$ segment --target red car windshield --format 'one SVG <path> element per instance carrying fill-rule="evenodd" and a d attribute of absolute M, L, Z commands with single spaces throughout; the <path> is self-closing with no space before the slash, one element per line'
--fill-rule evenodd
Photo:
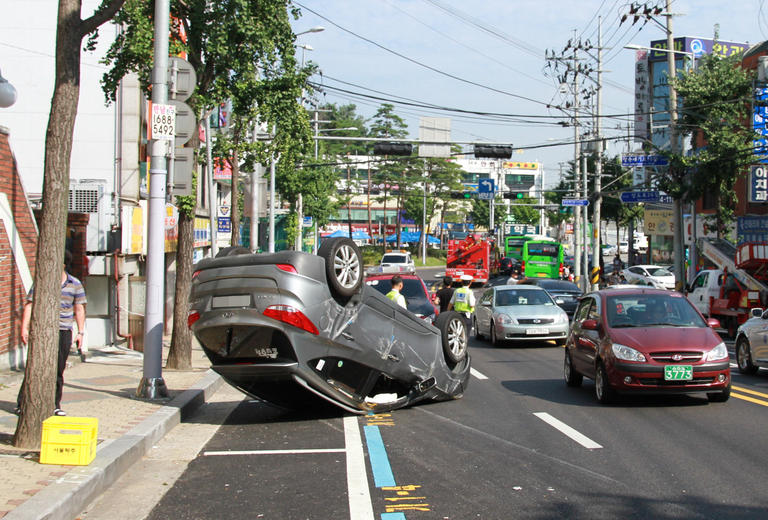
<path fill-rule="evenodd" d="M 686 298 L 660 294 L 617 294 L 606 297 L 606 314 L 609 328 L 661 326 L 686 327 L 707 327 L 708 325 L 696 311 Z"/>

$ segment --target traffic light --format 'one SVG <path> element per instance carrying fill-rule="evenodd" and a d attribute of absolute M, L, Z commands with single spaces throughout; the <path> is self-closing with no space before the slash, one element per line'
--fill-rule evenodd
<path fill-rule="evenodd" d="M 412 144 L 407 143 L 378 142 L 374 144 L 374 155 L 383 156 L 410 156 L 412 153 Z"/>
<path fill-rule="evenodd" d="M 506 199 L 516 199 L 520 200 L 525 198 L 527 194 L 524 192 L 504 192 L 503 194 L 503 198 Z"/>
<path fill-rule="evenodd" d="M 471 192 L 461 191 L 451 191 L 450 195 L 452 200 L 453 199 L 457 199 L 468 200 L 472 198 L 472 194 Z"/>
<path fill-rule="evenodd" d="M 484 145 L 474 144 L 474 156 L 477 158 L 489 158 L 510 159 L 512 156 L 513 150 L 512 146 L 502 145 Z"/>

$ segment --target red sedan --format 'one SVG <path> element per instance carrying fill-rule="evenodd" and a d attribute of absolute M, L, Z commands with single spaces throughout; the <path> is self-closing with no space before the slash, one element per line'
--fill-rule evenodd
<path fill-rule="evenodd" d="M 720 337 L 713 329 L 720 326 L 717 319 L 705 319 L 681 293 L 649 288 L 607 289 L 587 294 L 581 300 L 575 314 L 565 349 L 564 370 L 565 381 L 570 386 L 579 386 L 584 376 L 595 380 L 595 391 L 598 401 L 604 403 L 613 402 L 620 393 L 706 393 L 710 401 L 721 402 L 728 400 L 731 388 L 730 364 L 727 348 Z"/>

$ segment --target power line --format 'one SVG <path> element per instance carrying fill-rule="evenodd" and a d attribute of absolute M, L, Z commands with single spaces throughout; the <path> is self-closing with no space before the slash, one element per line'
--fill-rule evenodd
<path fill-rule="evenodd" d="M 436 73 L 455 80 L 494 92 L 516 98 L 525 100 L 536 104 L 547 105 L 546 103 L 529 97 L 502 90 L 467 79 L 441 70 L 419 61 L 382 45 L 372 40 L 341 26 L 335 22 L 298 2 L 294 1 L 294 4 L 333 25 L 339 29 L 396 56 L 421 67 Z"/>

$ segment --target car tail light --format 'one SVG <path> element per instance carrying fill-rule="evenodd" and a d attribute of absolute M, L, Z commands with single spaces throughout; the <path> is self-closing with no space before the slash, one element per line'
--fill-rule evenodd
<path fill-rule="evenodd" d="M 199 270 L 193 272 L 192 277 L 193 281 L 196 277 L 198 277 L 201 271 Z"/>
<path fill-rule="evenodd" d="M 320 335 L 316 326 L 299 310 L 289 305 L 271 305 L 264 311 L 264 315 L 273 319 L 286 323 L 316 335 Z"/>
<path fill-rule="evenodd" d="M 525 261 L 522 261 L 521 263 L 521 267 L 520 269 L 523 274 L 525 273 Z"/>
<path fill-rule="evenodd" d="M 187 324 L 190 329 L 191 327 L 194 323 L 200 319 L 200 315 L 199 312 L 195 311 L 191 311 L 188 313 Z"/>
<path fill-rule="evenodd" d="M 564 270 L 564 264 L 562 263 L 560 263 L 559 268 L 559 273 L 562 277 Z"/>
<path fill-rule="evenodd" d="M 276 264 L 277 268 L 282 270 L 293 274 L 297 274 L 297 271 L 294 266 L 293 266 L 289 264 Z"/>

